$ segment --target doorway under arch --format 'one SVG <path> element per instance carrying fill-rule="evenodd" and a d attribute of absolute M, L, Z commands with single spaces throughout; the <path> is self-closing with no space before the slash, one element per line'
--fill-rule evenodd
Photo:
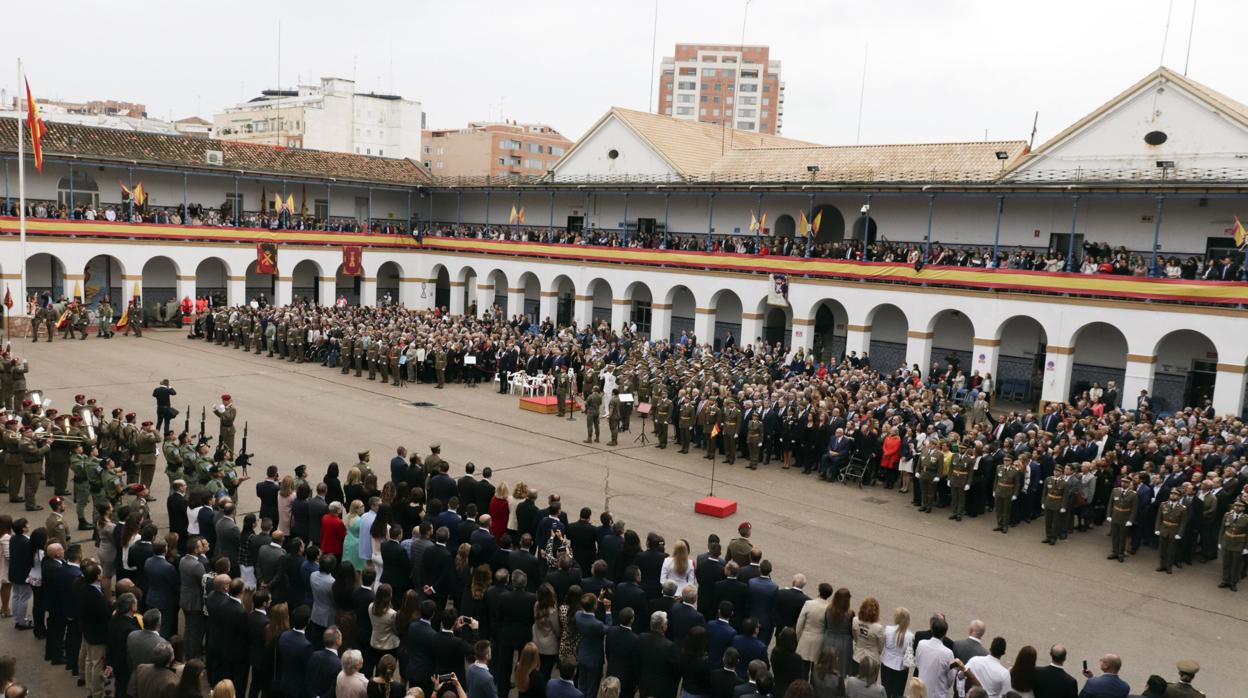
<path fill-rule="evenodd" d="M 26 294 L 35 295 L 42 301 L 46 300 L 44 296 L 50 296 L 54 300 L 59 300 L 64 294 L 65 267 L 63 263 L 57 256 L 46 253 L 38 253 L 28 258 L 26 262 Z"/>
<path fill-rule="evenodd" d="M 256 271 L 257 261 L 252 261 L 246 270 L 245 285 L 245 297 L 244 301 L 248 303 L 253 300 L 259 301 L 263 300 L 271 304 L 275 297 L 275 286 L 278 273 L 270 274 L 261 274 Z"/>
<path fill-rule="evenodd" d="M 1216 378 L 1218 355 L 1215 345 L 1205 334 L 1189 329 L 1180 329 L 1167 334 L 1158 343 L 1155 353 L 1157 360 L 1151 394 L 1153 398 L 1154 411 L 1175 411 L 1188 407 L 1203 407 L 1206 401 L 1213 401 Z"/>
<path fill-rule="evenodd" d="M 107 294 L 116 309 L 121 299 L 126 299 L 133 290 L 133 283 L 128 285 L 124 278 L 125 270 L 118 259 L 110 255 L 98 255 L 89 259 L 83 270 L 84 279 L 81 291 L 85 304 L 96 308 Z M 140 294 L 145 304 L 151 300 L 147 294 L 147 289 L 140 280 Z"/>
<path fill-rule="evenodd" d="M 354 276 L 345 274 L 343 265 L 340 264 L 336 270 L 335 277 L 335 294 L 334 303 L 337 303 L 337 298 L 345 298 L 348 305 L 355 306 L 360 305 L 362 276 Z"/>
<path fill-rule="evenodd" d="M 378 306 L 385 303 L 388 295 L 390 305 L 399 303 L 400 297 L 400 284 L 401 270 L 397 263 L 392 261 L 387 261 L 380 266 L 376 274 L 377 298 Z"/>
<path fill-rule="evenodd" d="M 208 257 L 197 265 L 195 273 L 195 298 L 203 297 L 209 300 L 214 307 L 227 304 L 227 280 L 229 273 L 228 268 L 223 259 L 216 257 Z"/>
<path fill-rule="evenodd" d="M 845 218 L 836 206 L 829 204 L 820 204 L 815 207 L 811 213 L 811 221 L 820 216 L 820 226 L 815 238 L 816 243 L 836 242 L 845 238 Z"/>
<path fill-rule="evenodd" d="M 313 260 L 305 259 L 296 264 L 292 272 L 292 293 L 293 297 L 304 299 L 313 305 L 331 304 L 334 299 L 321 299 L 320 294 L 320 277 L 322 273 L 320 265 Z"/>
<path fill-rule="evenodd" d="M 157 256 L 150 259 L 144 264 L 141 275 L 141 289 L 145 303 L 166 303 L 180 300 L 177 296 L 177 267 L 173 260 L 165 256 Z"/>
<path fill-rule="evenodd" d="M 791 326 L 792 312 L 790 307 L 763 306 L 767 308 L 764 315 L 763 334 L 764 340 L 770 348 L 780 344 L 786 352 L 791 345 Z"/>
<path fill-rule="evenodd" d="M 1072 395 L 1080 395 L 1095 383 L 1104 388 L 1110 380 L 1115 381 L 1121 394 L 1124 383 L 1128 346 L 1126 338 L 1121 331 L 1112 325 L 1102 322 L 1092 322 L 1076 331 L 1072 340 L 1073 347 L 1071 385 Z M 1135 395 L 1122 395 L 1122 404 L 1134 407 Z"/>
<path fill-rule="evenodd" d="M 818 361 L 826 362 L 835 357 L 839 359 L 845 354 L 848 313 L 841 303 L 833 299 L 823 299 L 816 308 L 812 349 Z"/>
<path fill-rule="evenodd" d="M 872 366 L 882 371 L 891 371 L 898 367 L 906 366 L 907 335 L 909 330 L 909 322 L 903 311 L 895 305 L 883 304 L 875 308 L 869 313 L 867 325 L 871 326 L 870 351 Z M 924 376 L 928 375 L 926 367 L 922 367 Z"/>
<path fill-rule="evenodd" d="M 792 215 L 786 214 L 781 214 L 775 221 L 773 235 L 779 237 L 793 237 L 796 232 L 796 223 Z"/>
<path fill-rule="evenodd" d="M 671 307 L 670 332 L 670 340 L 674 342 L 679 340 L 683 333 L 693 337 L 695 333 L 696 302 L 692 291 L 681 284 L 672 288 L 668 294 L 668 303 Z M 706 338 L 698 337 L 699 342 L 706 342 Z"/>

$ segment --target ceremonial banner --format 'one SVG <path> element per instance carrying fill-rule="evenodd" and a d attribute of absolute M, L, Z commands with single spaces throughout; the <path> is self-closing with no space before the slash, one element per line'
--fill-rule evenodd
<path fill-rule="evenodd" d="M 37 171 L 41 174 L 43 166 L 42 138 L 46 133 L 46 127 L 41 117 L 38 105 L 33 98 L 29 84 L 28 79 L 25 84 L 28 103 L 27 124 L 30 132 L 33 160 Z"/>
<path fill-rule="evenodd" d="M 345 276 L 357 277 L 362 275 L 362 256 L 363 250 L 362 246 L 354 245 L 349 246 L 343 246 L 343 256 L 342 269 Z"/>
<path fill-rule="evenodd" d="M 123 312 L 122 316 L 120 318 L 116 323 L 116 329 L 120 331 L 125 329 L 129 322 L 130 305 L 127 305 Z"/>
<path fill-rule="evenodd" d="M 257 246 L 257 255 L 256 272 L 262 274 L 275 274 L 277 271 L 277 252 L 276 243 L 259 243 Z"/>
<path fill-rule="evenodd" d="M 777 273 L 770 274 L 770 282 L 768 295 L 767 299 L 768 305 L 777 306 L 788 306 L 788 300 L 787 296 L 789 287 L 787 274 Z"/>
<path fill-rule="evenodd" d="M 799 237 L 807 237 L 811 235 L 813 230 L 804 210 L 799 213 L 798 231 Z"/>

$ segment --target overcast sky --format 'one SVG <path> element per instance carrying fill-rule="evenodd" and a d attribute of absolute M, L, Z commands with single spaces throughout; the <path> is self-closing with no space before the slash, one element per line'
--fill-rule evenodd
<path fill-rule="evenodd" d="M 326 76 L 357 77 L 359 91 L 393 92 L 422 101 L 430 127 L 456 127 L 472 120 L 505 118 L 549 123 L 574 140 L 611 106 L 650 109 L 657 66 L 677 42 L 740 43 L 745 0 L 658 0 L 657 49 L 652 56 L 656 3 L 652 0 L 460 0 L 437 2 L 286 0 L 255 2 L 45 0 L 41 3 L 8 3 L 6 23 L 35 30 L 8 31 L 1 55 L 23 58 L 36 97 L 82 100 L 110 98 L 145 103 L 151 115 L 164 118 L 211 114 L 278 84 L 278 26 L 281 21 L 281 87 Z M 787 86 L 783 134 L 824 144 L 855 143 L 865 54 L 867 58 L 860 141 L 866 143 L 968 140 L 1027 139 L 1037 110 L 1041 142 L 1159 66 L 1170 0 L 856 0 L 750 0 L 744 42 L 769 45 Z M 1248 22 L 1248 1 L 1198 0 L 1189 76 L 1242 101 L 1248 101 L 1248 48 L 1240 38 Z M 1164 63 L 1183 71 L 1194 0 L 1175 0 Z M 0 82 L 12 94 L 17 69 L 11 60 Z"/>

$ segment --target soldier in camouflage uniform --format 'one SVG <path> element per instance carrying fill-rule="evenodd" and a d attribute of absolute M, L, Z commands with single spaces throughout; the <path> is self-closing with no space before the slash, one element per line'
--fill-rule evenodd
<path fill-rule="evenodd" d="M 600 386 L 594 386 L 591 392 L 586 396 L 583 409 L 586 419 L 587 437 L 584 443 L 598 442 L 600 438 L 600 416 L 602 404 L 602 395 Z"/>
<path fill-rule="evenodd" d="M 93 445 L 90 451 L 86 451 L 82 442 L 75 445 L 70 457 L 70 467 L 73 474 L 73 494 L 77 518 L 78 530 L 92 530 L 92 524 L 86 519 L 86 510 L 93 493 L 93 471 L 99 468 L 98 452 Z"/>
<path fill-rule="evenodd" d="M 661 395 L 654 404 L 654 418 L 655 428 L 658 440 L 657 448 L 665 449 L 667 445 L 668 435 L 668 424 L 670 420 L 673 407 L 671 400 L 665 395 Z"/>

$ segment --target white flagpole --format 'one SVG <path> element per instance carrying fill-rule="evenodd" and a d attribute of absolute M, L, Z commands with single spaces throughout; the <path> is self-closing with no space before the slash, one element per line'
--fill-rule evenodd
<path fill-rule="evenodd" d="M 22 297 L 19 299 L 24 315 L 27 310 L 26 305 L 28 295 L 26 269 L 27 265 L 26 232 L 24 161 L 24 138 L 22 117 L 19 109 L 17 115 L 17 132 L 19 171 L 19 222 L 21 290 Z M 18 84 L 17 89 L 20 105 L 20 95 L 25 93 L 24 73 L 20 57 L 17 62 L 18 68 Z"/>

